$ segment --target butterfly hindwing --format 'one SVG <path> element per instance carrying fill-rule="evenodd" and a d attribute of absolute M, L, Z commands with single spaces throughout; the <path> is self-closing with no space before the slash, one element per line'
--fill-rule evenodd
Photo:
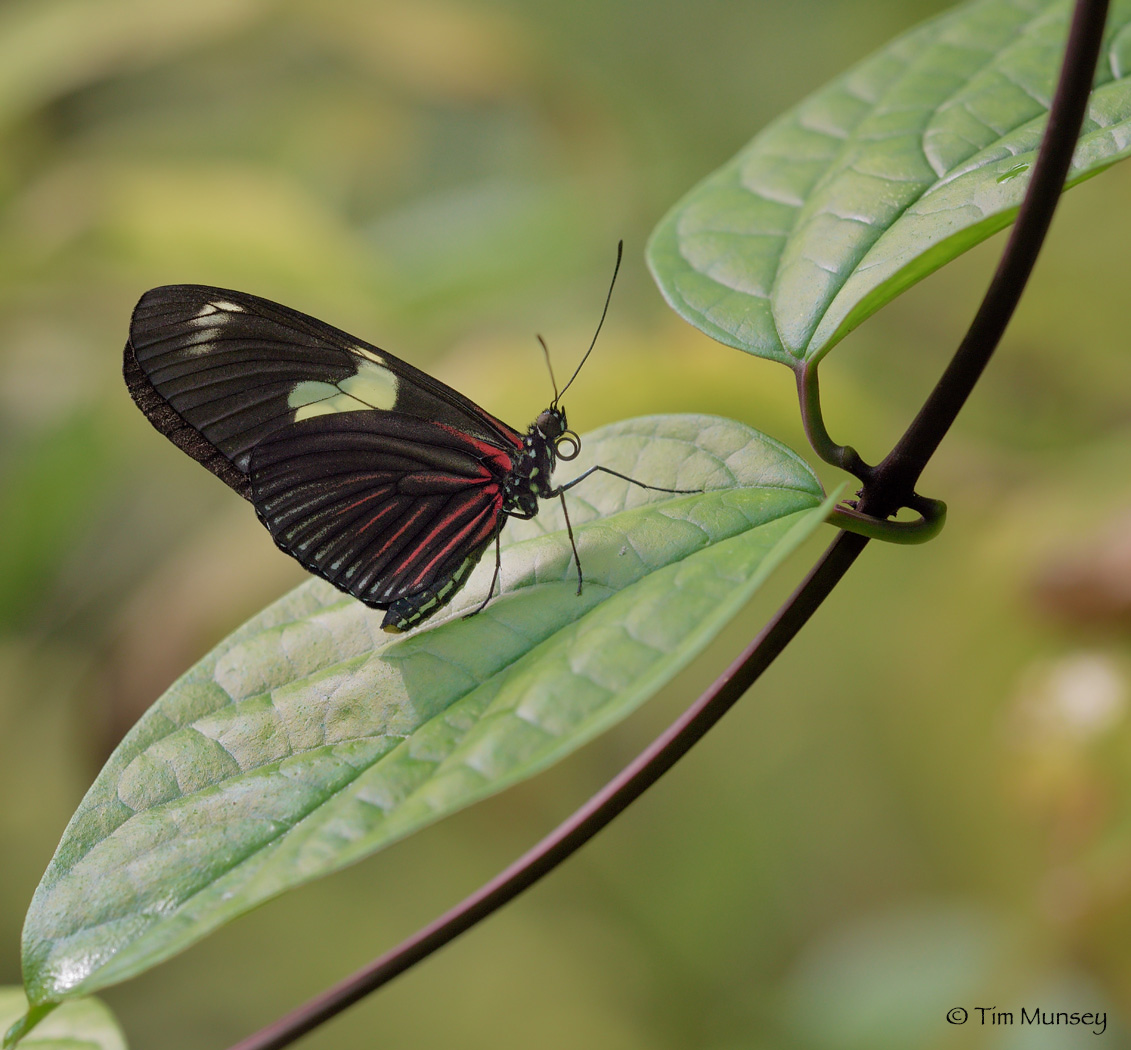
<path fill-rule="evenodd" d="M 311 418 L 347 412 L 385 411 L 440 423 L 494 447 L 521 448 L 521 437 L 464 396 L 401 360 L 313 317 L 246 293 L 204 286 L 161 286 L 144 294 L 134 311 L 123 369 L 131 395 L 156 428 L 250 500 L 253 496 L 247 478 L 254 448 L 284 428 Z"/>
<path fill-rule="evenodd" d="M 365 603 L 384 609 L 397 599 L 424 593 L 435 594 L 454 579 L 437 604 L 448 601 L 502 526 L 503 483 L 512 463 L 507 454 L 451 427 L 392 412 L 369 411 L 327 414 L 297 421 L 259 443 L 252 452 L 250 470 L 253 503 L 278 546 L 312 571 Z"/>

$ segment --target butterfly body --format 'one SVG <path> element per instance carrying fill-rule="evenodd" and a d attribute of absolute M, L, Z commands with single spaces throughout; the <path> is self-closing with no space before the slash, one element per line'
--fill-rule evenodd
<path fill-rule="evenodd" d="M 278 546 L 308 569 L 371 607 L 387 610 L 382 627 L 395 633 L 418 625 L 453 599 L 509 517 L 532 518 L 541 499 L 560 495 L 551 480 L 557 460 L 576 457 L 580 445 L 555 402 L 522 435 L 443 383 L 382 350 L 297 311 L 245 293 L 204 286 L 181 285 L 147 291 L 135 308 L 124 356 L 124 375 L 132 397 L 156 428 L 251 502 Z"/>

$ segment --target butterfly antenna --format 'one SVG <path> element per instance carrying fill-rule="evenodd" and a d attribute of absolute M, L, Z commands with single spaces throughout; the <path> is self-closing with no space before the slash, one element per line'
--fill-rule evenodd
<path fill-rule="evenodd" d="M 560 395 L 559 394 L 547 345 L 543 338 L 540 334 L 535 336 L 543 350 L 545 359 L 550 375 L 555 396 L 551 404 L 556 406 Z"/>
<path fill-rule="evenodd" d="M 616 261 L 612 278 L 601 316 L 595 333 L 590 345 L 577 368 L 559 395 L 555 397 L 555 406 L 560 396 L 564 394 L 577 376 L 593 349 L 602 327 L 609 307 L 612 293 L 621 263 L 623 252 L 623 239 L 618 244 Z"/>

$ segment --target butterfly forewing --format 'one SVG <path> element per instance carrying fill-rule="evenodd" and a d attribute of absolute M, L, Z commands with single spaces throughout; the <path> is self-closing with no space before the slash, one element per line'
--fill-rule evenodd
<path fill-rule="evenodd" d="M 389 411 L 446 424 L 493 447 L 521 448 L 521 436 L 459 393 L 384 351 L 307 315 L 245 293 L 204 286 L 182 285 L 156 288 L 146 293 L 135 308 L 125 355 L 125 376 L 132 395 L 154 425 L 248 499 L 252 495 L 246 481 L 252 450 L 281 429 L 305 419 L 337 413 L 374 410 Z"/>

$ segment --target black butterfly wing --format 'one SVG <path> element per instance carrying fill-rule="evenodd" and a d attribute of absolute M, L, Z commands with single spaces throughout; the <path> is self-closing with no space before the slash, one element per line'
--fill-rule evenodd
<path fill-rule="evenodd" d="M 398 358 L 312 317 L 246 293 L 204 286 L 182 285 L 155 288 L 142 296 L 134 311 L 124 357 L 124 375 L 131 395 L 150 421 L 162 433 L 248 499 L 253 499 L 248 475 L 253 450 L 267 438 L 302 420 L 338 413 L 379 410 L 444 424 L 472 438 L 506 450 L 521 448 L 521 436 L 462 395 Z"/>
<path fill-rule="evenodd" d="M 297 421 L 257 443 L 250 457 L 250 479 L 255 507 L 278 546 L 314 573 L 367 604 L 383 609 L 400 597 L 443 588 L 442 605 L 453 595 L 504 523 L 502 485 L 513 464 L 510 455 L 496 446 L 449 426 L 386 410 L 327 414 Z"/>

